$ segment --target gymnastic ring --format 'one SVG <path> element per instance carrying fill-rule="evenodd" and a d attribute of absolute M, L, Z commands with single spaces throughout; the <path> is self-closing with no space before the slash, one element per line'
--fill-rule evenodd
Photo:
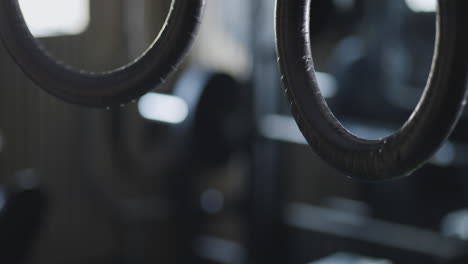
<path fill-rule="evenodd" d="M 467 0 L 440 0 L 437 15 L 437 35 L 434 56 L 428 82 L 420 101 L 411 116 L 401 128 L 393 134 L 380 140 L 369 140 L 358 138 L 343 127 L 328 107 L 321 93 L 316 79 L 310 44 L 309 25 L 311 0 L 276 0 L 276 36 L 278 60 L 286 93 L 291 104 L 291 110 L 301 131 L 314 151 L 326 162 L 352 178 L 371 181 L 394 179 L 408 175 L 421 166 L 432 156 L 451 133 L 457 122 L 466 103 L 468 63 L 468 35 L 466 31 L 468 4 Z"/>
<path fill-rule="evenodd" d="M 98 73 L 79 71 L 53 58 L 34 37 L 30 32 L 25 22 L 19 6 L 18 0 L 0 0 L 0 36 L 6 48 L 15 61 L 30 79 L 43 89 L 61 99 L 71 103 L 95 107 L 104 107 L 116 105 L 128 102 L 142 95 L 164 81 L 167 76 L 177 68 L 180 62 L 187 52 L 199 27 L 205 4 L 205 0 L 172 0 L 171 7 L 163 28 L 154 42 L 140 57 L 130 64 L 114 70 Z"/>

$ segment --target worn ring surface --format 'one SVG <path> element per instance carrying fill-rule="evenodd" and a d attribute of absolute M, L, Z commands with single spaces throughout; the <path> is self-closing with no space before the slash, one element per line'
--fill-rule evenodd
<path fill-rule="evenodd" d="M 123 67 L 107 72 L 94 73 L 76 70 L 53 58 L 41 45 L 30 32 L 25 22 L 19 6 L 18 0 L 1 0 L 0 5 L 0 36 L 6 48 L 15 61 L 32 81 L 43 89 L 61 99 L 71 103 L 96 107 L 105 107 L 125 103 L 147 92 L 162 82 L 171 72 L 175 70 L 187 52 L 198 28 L 206 0 L 172 0 L 171 8 L 163 28 L 154 42 L 137 60 Z"/>
<path fill-rule="evenodd" d="M 430 158 L 452 132 L 466 103 L 468 62 L 468 35 L 466 31 L 468 4 L 467 0 L 440 0 L 437 16 L 437 37 L 433 62 L 427 85 L 418 105 L 406 123 L 394 134 L 380 140 L 369 140 L 358 138 L 343 127 L 330 110 L 321 94 L 316 79 L 312 57 L 309 24 L 311 0 L 276 0 L 276 30 L 277 50 L 284 87 L 291 104 L 291 110 L 303 134 L 314 151 L 329 164 L 351 177 L 364 180 L 386 180 L 408 175 Z"/>

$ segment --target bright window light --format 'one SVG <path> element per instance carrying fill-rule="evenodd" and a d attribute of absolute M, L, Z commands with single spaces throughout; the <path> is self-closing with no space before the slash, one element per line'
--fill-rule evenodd
<path fill-rule="evenodd" d="M 291 117 L 283 115 L 269 114 L 261 119 L 259 129 L 261 134 L 267 138 L 281 141 L 294 143 L 299 144 L 307 144 L 306 140 L 300 131 L 295 120 Z"/>
<path fill-rule="evenodd" d="M 324 72 L 316 72 L 316 76 L 318 84 L 319 84 L 322 95 L 325 98 L 331 98 L 335 96 L 337 94 L 338 90 L 338 86 L 336 78 L 332 75 Z"/>
<path fill-rule="evenodd" d="M 37 37 L 45 37 L 65 35 L 76 35 L 85 31 L 89 24 L 90 20 L 90 15 L 89 0 L 18 0 L 26 22 L 32 34 Z"/>
<path fill-rule="evenodd" d="M 178 97 L 174 96 L 156 93 L 148 93 L 140 98 L 138 102 L 138 108 L 140 115 L 146 119 L 167 123 L 173 124 L 177 124 L 183 122 L 187 117 L 189 113 L 189 108 L 186 102 L 182 99 Z"/>
<path fill-rule="evenodd" d="M 417 12 L 435 12 L 437 8 L 437 0 L 405 0 L 407 5 L 412 11 Z"/>

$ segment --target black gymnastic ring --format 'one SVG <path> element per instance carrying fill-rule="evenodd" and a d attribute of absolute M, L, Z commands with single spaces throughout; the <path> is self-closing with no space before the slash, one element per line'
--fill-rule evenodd
<path fill-rule="evenodd" d="M 171 8 L 163 28 L 156 39 L 147 51 L 133 62 L 123 67 L 110 71 L 97 73 L 78 71 L 53 58 L 32 35 L 26 25 L 17 0 L 0 0 L 0 36 L 9 53 L 30 79 L 43 89 L 61 99 L 71 103 L 95 107 L 105 107 L 125 103 L 149 91 L 162 82 L 170 73 L 176 69 L 182 59 L 186 54 L 198 29 L 206 0 L 172 0 Z"/>
<path fill-rule="evenodd" d="M 379 140 L 367 140 L 356 137 L 343 127 L 330 110 L 321 94 L 315 75 L 310 44 L 309 28 L 310 0 L 276 0 L 276 34 L 278 59 L 286 92 L 291 104 L 291 110 L 301 130 L 311 147 L 323 160 L 351 177 L 364 180 L 384 180 L 409 175 L 431 157 L 451 133 L 459 118 L 466 102 L 468 63 L 468 33 L 465 28 L 468 23 L 468 0 L 440 0 L 437 16 L 437 40 L 431 73 L 423 95 L 417 107 L 406 123 L 396 132 L 390 136 Z"/>

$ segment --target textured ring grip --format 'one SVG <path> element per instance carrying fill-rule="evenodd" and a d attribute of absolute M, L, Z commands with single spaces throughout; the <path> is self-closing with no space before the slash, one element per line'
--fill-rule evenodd
<path fill-rule="evenodd" d="M 192 42 L 199 25 L 206 0 L 172 0 L 171 8 L 165 24 L 158 37 L 147 51 L 135 61 L 121 68 L 106 72 L 98 73 L 85 72 L 76 70 L 52 58 L 31 34 L 24 20 L 17 0 L 0 0 L 0 36 L 8 51 L 15 61 L 28 76 L 32 80 L 40 87 L 59 98 L 71 103 L 96 107 L 105 107 L 125 103 L 144 94 L 162 82 L 170 73 L 176 69 L 182 59 L 186 54 Z"/>
<path fill-rule="evenodd" d="M 309 24 L 311 0 L 276 0 L 276 27 L 277 51 L 285 89 L 291 104 L 291 110 L 303 134 L 314 151 L 329 164 L 351 177 L 364 180 L 386 180 L 408 175 L 427 161 L 441 145 L 451 133 L 459 118 L 466 102 L 467 89 L 468 51 L 468 35 L 466 31 L 468 4 L 467 0 L 439 0 L 439 7 L 437 15 L 437 36 L 435 52 L 430 76 L 427 85 L 418 105 L 409 119 L 399 130 L 389 137 L 378 140 L 367 140 L 356 137 L 343 127 L 330 110 L 320 92 L 315 75 L 310 44 Z"/>

